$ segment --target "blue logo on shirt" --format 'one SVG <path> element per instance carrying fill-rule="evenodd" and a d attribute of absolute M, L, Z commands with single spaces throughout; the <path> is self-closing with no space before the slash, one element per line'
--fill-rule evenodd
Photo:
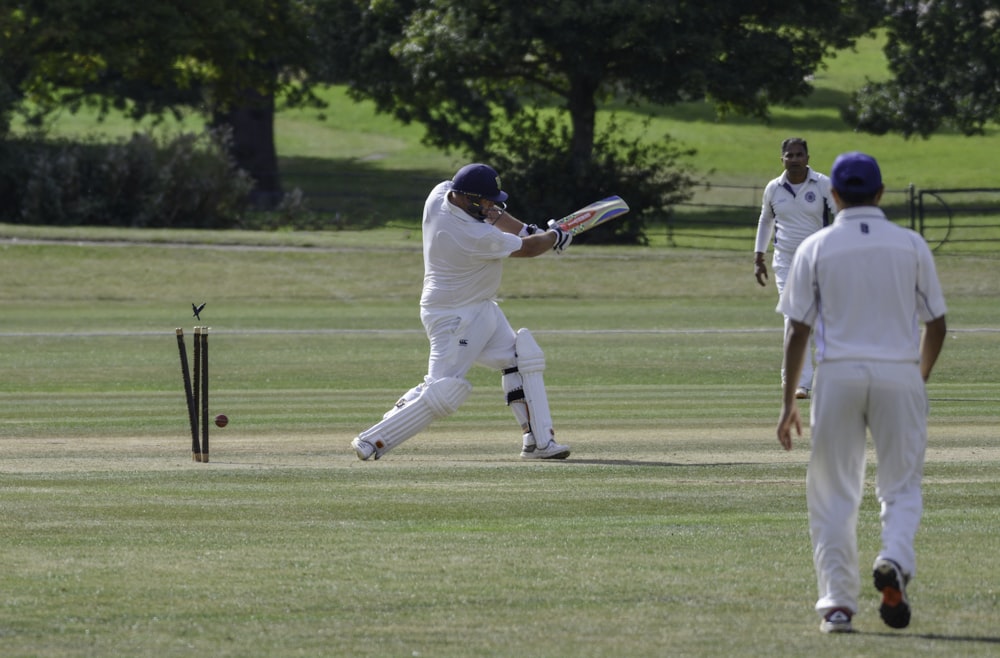
<path fill-rule="evenodd" d="M 805 196 L 805 200 L 810 203 L 811 203 L 815 202 L 816 198 L 816 194 L 812 191 L 808 191 Z"/>

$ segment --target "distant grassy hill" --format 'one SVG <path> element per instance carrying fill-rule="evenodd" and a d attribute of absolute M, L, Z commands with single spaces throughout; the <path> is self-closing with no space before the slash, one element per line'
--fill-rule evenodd
<path fill-rule="evenodd" d="M 815 92 L 798 107 L 773 107 L 770 123 L 739 117 L 718 120 L 706 103 L 690 103 L 667 107 L 608 106 L 602 116 L 615 111 L 626 130 L 641 130 L 641 118 L 653 117 L 645 135 L 655 141 L 668 134 L 697 153 L 689 162 L 711 187 L 698 190 L 696 202 L 733 204 L 752 208 L 758 204 L 760 191 L 766 181 L 780 173 L 779 148 L 781 140 L 794 134 L 808 139 L 814 168 L 826 172 L 838 152 L 858 149 L 874 154 L 882 165 L 887 189 L 901 191 L 911 183 L 919 187 L 988 187 L 996 185 L 994 163 L 1000 142 L 995 126 L 982 138 L 941 133 L 928 140 L 857 134 L 841 120 L 839 112 L 851 92 L 868 78 L 881 79 L 887 75 L 881 39 L 862 38 L 855 50 L 838 53 L 815 78 Z M 323 93 L 330 106 L 326 110 L 298 109 L 281 111 L 276 122 L 276 137 L 286 188 L 302 187 L 315 207 L 328 209 L 332 215 L 342 214 L 350 223 L 373 224 L 412 217 L 429 184 L 450 175 L 465 159 L 459 154 L 444 154 L 421 145 L 422 126 L 402 125 L 388 117 L 376 114 L 371 104 L 351 102 L 342 87 L 332 87 Z M 136 126 L 115 116 L 98 123 L 92 114 L 66 114 L 53 123 L 54 135 L 128 135 Z M 198 129 L 201 119 L 194 117 L 182 124 L 167 120 L 157 130 Z"/>

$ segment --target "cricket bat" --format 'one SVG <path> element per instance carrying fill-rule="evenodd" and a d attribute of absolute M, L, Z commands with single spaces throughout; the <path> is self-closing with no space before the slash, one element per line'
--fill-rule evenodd
<path fill-rule="evenodd" d="M 629 208 L 626 202 L 618 195 L 608 197 L 590 204 L 558 220 L 549 223 L 549 227 L 556 226 L 574 236 L 578 234 L 589 230 L 612 219 L 628 212 Z"/>

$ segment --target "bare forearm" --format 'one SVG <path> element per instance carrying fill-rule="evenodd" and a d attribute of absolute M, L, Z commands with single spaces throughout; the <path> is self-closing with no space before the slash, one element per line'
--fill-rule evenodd
<path fill-rule="evenodd" d="M 522 237 L 522 247 L 517 251 L 512 253 L 510 257 L 535 257 L 544 254 L 553 248 L 557 239 L 555 232 L 551 231 L 545 231 Z"/>
<path fill-rule="evenodd" d="M 488 212 L 486 222 L 494 226 L 502 231 L 516 235 L 520 234 L 526 223 L 521 221 L 506 211 L 498 208 L 491 208 L 490 212 Z"/>
<path fill-rule="evenodd" d="M 943 347 L 947 332 L 946 319 L 942 316 L 927 323 L 921 342 L 921 353 L 920 370 L 924 381 L 928 380 L 938 357 Z"/>
<path fill-rule="evenodd" d="M 494 207 L 488 212 L 486 221 L 500 230 L 518 236 L 522 239 L 522 245 L 519 250 L 511 253 L 511 257 L 537 257 L 553 249 L 558 253 L 562 253 L 570 243 L 572 236 L 564 231 L 551 227 L 547 230 L 543 230 L 536 225 L 528 225 L 504 210 Z"/>

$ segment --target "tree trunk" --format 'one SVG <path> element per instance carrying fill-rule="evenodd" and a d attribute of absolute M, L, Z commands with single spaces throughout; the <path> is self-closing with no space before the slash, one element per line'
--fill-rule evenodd
<path fill-rule="evenodd" d="M 283 197 L 274 137 L 275 102 L 273 95 L 264 95 L 252 90 L 242 92 L 242 101 L 239 106 L 234 106 L 223 112 L 214 113 L 213 126 L 228 126 L 232 132 L 232 154 L 238 166 L 249 173 L 256 184 L 250 196 L 251 205 L 259 209 L 272 209 L 280 203 Z"/>
<path fill-rule="evenodd" d="M 571 83 L 571 87 L 568 97 L 568 110 L 571 118 L 572 130 L 570 149 L 571 165 L 576 175 L 581 175 L 592 161 L 595 135 L 596 107 L 595 97 L 597 89 L 590 80 L 574 79 Z"/>

